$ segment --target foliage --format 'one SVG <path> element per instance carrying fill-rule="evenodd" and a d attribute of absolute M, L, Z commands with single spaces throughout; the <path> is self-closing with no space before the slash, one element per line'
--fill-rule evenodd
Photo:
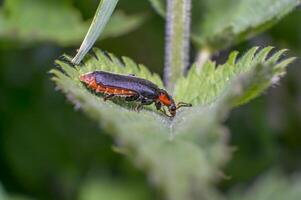
<path fill-rule="evenodd" d="M 121 181 L 117 181 L 107 180 L 103 178 L 94 178 L 88 180 L 84 182 L 83 186 L 80 190 L 79 192 L 80 194 L 78 199 L 81 200 L 104 200 L 108 199 L 119 200 L 150 200 L 152 195 L 150 193 L 146 188 L 139 184 L 134 182 L 129 182 L 125 183 Z"/>
<path fill-rule="evenodd" d="M 294 9 L 298 5 L 300 4 L 300 0 L 243 0 L 238 2 L 237 0 L 215 0 L 205 1 L 193 0 L 193 25 L 192 23 L 193 41 L 201 48 L 206 48 L 215 51 L 228 47 L 236 43 L 243 41 L 264 31 L 276 23 Z M 164 7 L 164 0 L 151 0 L 152 4 L 161 15 Z"/>
<path fill-rule="evenodd" d="M 158 12 L 158 14 L 162 15 L 160 16 L 165 16 L 165 10 L 166 8 L 165 1 L 161 0 L 149 0 L 154 9 Z"/>
<path fill-rule="evenodd" d="M 4 190 L 0 184 L 0 199 L 3 200 L 32 200 L 30 199 L 22 196 L 16 195 L 8 195 Z"/>
<path fill-rule="evenodd" d="M 178 88 L 177 93 L 177 101 L 187 99 L 200 99 L 193 102 L 195 106 L 180 113 L 174 120 L 170 120 L 161 115 L 146 110 L 139 113 L 123 108 L 113 103 L 104 101 L 87 90 L 79 80 L 79 76 L 87 72 L 98 70 L 108 71 L 125 74 L 132 74 L 153 81 L 162 87 L 162 82 L 158 76 L 150 73 L 144 66 L 135 64 L 132 60 L 125 58 L 121 61 L 111 54 L 107 56 L 99 50 L 94 49 L 94 56 L 88 56 L 82 65 L 73 67 L 61 61 L 56 61 L 63 71 L 55 70 L 50 71 L 55 75 L 53 79 L 70 100 L 103 127 L 114 137 L 121 152 L 128 155 L 136 165 L 145 170 L 154 184 L 161 187 L 169 199 L 193 199 L 197 198 L 212 199 L 216 195 L 211 186 L 220 176 L 220 168 L 230 155 L 230 150 L 227 144 L 227 135 L 221 123 L 224 117 L 233 104 L 241 103 L 241 99 L 250 99 L 260 94 L 268 85 L 273 84 L 270 80 L 274 79 L 283 73 L 285 68 L 293 59 L 288 59 L 276 64 L 283 51 L 278 52 L 270 59 L 265 59 L 271 48 L 266 48 L 258 53 L 257 57 L 253 59 L 256 49 L 251 50 L 235 64 L 236 56 L 232 56 L 226 64 L 216 69 L 206 67 L 199 75 L 208 76 L 206 69 L 211 69 L 212 82 L 219 83 L 222 90 L 214 93 L 216 98 L 207 105 L 199 102 L 205 102 L 211 94 L 212 87 L 208 86 L 203 88 L 202 93 L 185 93 Z M 178 83 L 180 87 L 188 89 L 188 85 L 184 85 L 186 81 L 194 81 L 195 84 L 203 79 L 193 79 L 191 74 L 187 78 Z M 223 83 L 220 77 L 228 77 Z M 231 78 L 229 74 L 233 73 L 232 68 L 236 69 Z M 241 63 L 247 68 L 242 70 Z M 242 77 L 236 82 L 236 77 Z M 190 197 L 191 192 L 196 197 Z M 253 72 L 245 75 L 246 71 Z M 180 179 L 182 184 L 176 183 Z M 181 161 L 185 156 L 185 161 Z"/>
<path fill-rule="evenodd" d="M 93 46 L 94 43 L 96 42 L 103 32 L 103 31 L 111 17 L 115 9 L 118 2 L 118 0 L 101 0 L 97 9 L 96 13 L 89 29 L 82 43 L 75 56 L 72 60 L 72 63 L 79 64 L 85 56 Z"/>
<path fill-rule="evenodd" d="M 267 0 L 263 1 L 259 0 L 245 0 L 237 2 L 236 0 L 230 0 L 226 1 L 220 0 L 213 0 L 211 1 L 206 1 L 200 6 L 206 8 L 202 11 L 203 16 L 195 16 L 196 20 L 198 20 L 198 24 L 194 28 L 194 40 L 200 45 L 216 50 L 227 47 L 233 44 L 247 39 L 265 30 L 270 27 L 286 15 L 300 3 L 300 0 Z"/>
<path fill-rule="evenodd" d="M 278 171 L 273 171 L 262 176 L 250 187 L 246 191 L 242 192 L 237 190 L 233 190 L 230 196 L 230 200 L 253 200 L 251 199 L 264 200 L 271 199 L 280 200 L 284 199 L 291 200 L 299 200 L 301 193 L 300 189 L 301 183 L 300 175 L 296 174 L 293 178 L 288 178 L 283 174 Z"/>
<path fill-rule="evenodd" d="M 104 102 L 101 96 L 89 91 L 78 79 L 80 74 L 95 70 L 101 70 L 125 74 L 131 74 L 148 79 L 165 88 L 159 75 L 150 72 L 161 72 L 164 35 L 163 19 L 150 12 L 149 2 L 161 16 L 165 16 L 165 0 L 121 0 L 101 38 L 121 36 L 145 24 L 141 29 L 125 36 L 101 42 L 102 48 L 120 54 L 124 52 L 139 62 L 146 63 L 150 68 L 137 64 L 127 57 L 119 58 L 112 54 L 96 49 L 87 56 L 81 65 L 74 66 L 65 61 L 57 60 L 57 68 L 53 70 L 53 60 L 64 52 L 70 52 L 69 45 L 78 46 L 87 31 L 98 2 L 94 0 L 6 0 L 1 2 L 0 17 L 0 114 L 0 179 L 4 187 L 0 189 L 0 199 L 28 199 L 14 194 L 25 194 L 35 199 L 77 199 L 81 200 L 108 199 L 205 199 L 286 199 L 293 200 L 299 198 L 300 178 L 298 174 L 283 174 L 276 171 L 263 176 L 259 176 L 263 171 L 278 167 L 283 171 L 300 171 L 300 115 L 298 98 L 300 94 L 300 75 L 298 67 L 290 68 L 290 73 L 280 86 L 277 84 L 294 58 L 283 58 L 288 52 L 268 47 L 263 49 L 256 47 L 246 51 L 250 46 L 271 44 L 278 47 L 292 49 L 294 54 L 300 51 L 299 22 L 301 12 L 295 12 L 272 29 L 250 41 L 247 39 L 261 33 L 277 23 L 296 7 L 301 0 L 241 0 L 193 0 L 192 26 L 194 47 L 190 55 L 208 53 L 206 59 L 214 54 L 212 61 L 193 64 L 186 74 L 175 81 L 175 90 L 169 91 L 177 101 L 193 102 L 193 108 L 182 108 L 174 119 L 169 119 L 156 110 L 154 105 L 147 106 L 139 113 L 132 111 L 137 103 L 126 103 L 120 98 Z M 75 113 L 73 107 L 64 101 L 64 97 L 55 92 L 53 84 L 45 72 L 51 69 L 51 78 L 73 103 L 75 110 L 81 110 L 85 115 Z M 263 93 L 271 86 L 279 86 L 262 97 L 245 106 L 240 107 Z M 232 52 L 225 63 L 219 64 L 233 48 L 245 53 Z M 240 46 L 231 46 L 246 41 Z M 221 50 L 229 48 L 226 52 Z"/>
<path fill-rule="evenodd" d="M 8 0 L 4 2 L 4 6 L 0 11 L 0 35 L 8 39 L 21 41 L 24 43 L 50 41 L 64 46 L 68 46 L 80 43 L 84 37 L 90 24 L 90 20 L 84 21 L 81 16 L 79 11 L 72 7 L 72 3 L 71 0 L 29 0 L 25 1 L 21 0 Z M 140 14 L 128 15 L 121 11 L 117 11 L 113 16 L 102 38 L 118 36 L 129 32 L 141 25 L 145 18 L 145 16 Z"/>
<path fill-rule="evenodd" d="M 186 196 L 190 177 L 187 173 L 191 173 L 190 166 L 199 166 L 200 171 L 196 178 L 196 185 L 200 180 L 200 183 L 204 182 L 202 185 L 206 183 L 205 179 L 210 168 L 202 165 L 204 157 L 199 157 L 198 147 L 181 140 L 171 139 L 175 133 L 171 132 L 170 123 L 168 120 L 146 111 L 138 113 L 123 109 L 114 104 L 103 103 L 103 100 L 87 91 L 78 80 L 79 75 L 84 72 L 89 71 L 96 68 L 100 70 L 107 66 L 113 67 L 114 71 L 122 71 L 128 73 L 136 72 L 135 74 L 140 77 L 149 77 L 148 79 L 160 84 L 161 81 L 143 68 L 140 71 L 135 64 L 125 58 L 126 67 L 121 67 L 118 60 L 114 57 L 110 56 L 113 62 L 96 52 L 99 62 L 96 58 L 88 59 L 85 63 L 85 67 L 79 67 L 75 70 L 63 63 L 59 62 L 60 65 L 68 75 L 67 76 L 56 70 L 52 72 L 57 76 L 54 79 L 62 90 L 65 92 L 92 117 L 96 120 L 112 134 L 120 145 L 121 151 L 128 154 L 141 168 L 147 169 L 153 182 L 162 187 L 165 192 L 174 197 L 181 199 Z M 187 158 L 185 163 L 177 168 L 177 163 L 181 157 L 190 154 L 192 158 Z M 223 136 L 218 131 L 216 141 L 211 141 L 218 144 L 224 140 L 218 139 Z M 183 185 L 175 184 L 179 176 L 182 176 Z M 114 126 L 114 132 L 111 131 Z"/>
<path fill-rule="evenodd" d="M 272 51 L 272 47 L 265 48 L 257 52 L 258 46 L 250 50 L 243 56 L 237 60 L 238 52 L 232 52 L 228 60 L 225 64 L 217 66 L 214 62 L 208 61 L 201 70 L 194 65 L 186 77 L 182 77 L 179 81 L 175 93 L 176 97 L 186 102 L 191 102 L 195 105 L 206 105 L 210 104 L 218 99 L 234 78 L 241 74 L 248 72 L 256 71 L 256 76 L 259 80 L 246 91 L 246 95 L 237 100 L 233 105 L 240 105 L 247 102 L 255 97 L 259 95 L 271 85 L 275 84 L 279 80 L 278 77 L 283 75 L 285 71 L 285 67 L 294 60 L 294 58 L 286 59 L 277 64 L 278 60 L 286 50 L 279 51 L 273 55 L 267 55 Z"/>

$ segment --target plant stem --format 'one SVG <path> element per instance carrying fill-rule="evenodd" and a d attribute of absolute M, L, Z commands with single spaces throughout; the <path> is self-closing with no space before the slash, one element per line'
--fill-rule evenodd
<path fill-rule="evenodd" d="M 165 71 L 164 78 L 166 86 L 169 90 L 173 90 L 173 89 L 178 78 L 182 76 L 188 64 L 189 59 L 190 39 L 191 4 L 191 0 L 167 0 L 166 28 L 166 37 L 165 60 Z"/>

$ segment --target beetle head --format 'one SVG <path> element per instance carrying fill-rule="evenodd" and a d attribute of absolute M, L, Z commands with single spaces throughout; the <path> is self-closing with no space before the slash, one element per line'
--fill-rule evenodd
<path fill-rule="evenodd" d="M 192 104 L 188 103 L 180 102 L 176 104 L 174 104 L 174 103 L 169 106 L 168 108 L 169 112 L 171 115 L 171 117 L 174 117 L 176 114 L 176 112 L 179 108 L 184 107 L 192 107 Z"/>
<path fill-rule="evenodd" d="M 167 106 L 169 112 L 171 116 L 169 117 L 174 117 L 176 114 L 176 112 L 179 108 L 184 107 L 191 107 L 192 105 L 192 104 L 181 102 L 180 102 L 177 104 L 176 105 L 173 99 L 165 90 L 160 90 L 159 95 L 159 100 L 163 105 Z"/>
<path fill-rule="evenodd" d="M 177 107 L 175 104 L 176 103 L 172 103 L 169 107 L 168 105 L 168 110 L 172 117 L 174 117 L 176 115 Z"/>

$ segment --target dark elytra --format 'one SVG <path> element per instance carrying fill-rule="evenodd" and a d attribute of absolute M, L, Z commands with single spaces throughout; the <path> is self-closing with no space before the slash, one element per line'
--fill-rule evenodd
<path fill-rule="evenodd" d="M 152 82 L 145 79 L 139 78 L 133 75 L 125 75 L 115 74 L 107 72 L 101 71 L 94 71 L 96 72 L 91 72 L 94 74 L 95 78 L 97 84 L 101 84 L 105 86 L 120 88 L 131 90 L 136 92 L 140 95 L 147 98 L 152 99 L 156 98 L 159 94 L 158 93 L 160 90 L 160 88 Z"/>

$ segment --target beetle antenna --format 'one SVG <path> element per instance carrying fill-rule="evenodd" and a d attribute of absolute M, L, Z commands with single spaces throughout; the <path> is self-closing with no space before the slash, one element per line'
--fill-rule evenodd
<path fill-rule="evenodd" d="M 192 107 L 192 104 L 188 103 L 180 102 L 177 104 L 177 110 L 182 107 Z"/>

